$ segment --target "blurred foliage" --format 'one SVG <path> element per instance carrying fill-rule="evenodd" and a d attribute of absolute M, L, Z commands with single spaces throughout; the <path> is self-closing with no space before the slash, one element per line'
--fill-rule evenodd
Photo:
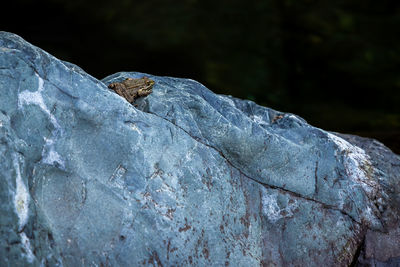
<path fill-rule="evenodd" d="M 77 64 L 98 78 L 123 70 L 190 78 L 198 80 L 214 91 L 253 100 L 260 104 L 301 115 L 311 123 L 322 128 L 336 131 L 360 133 L 381 139 L 391 133 L 392 142 L 400 143 L 400 44 L 400 1 L 396 0 L 336 0 L 222 0 L 218 1 L 202 0 L 145 0 L 138 1 L 122 0 L 118 1 L 94 0 L 82 1 L 48 0 L 41 1 L 17 0 L 8 4 L 7 11 L 0 19 L 2 29 L 16 33 L 60 58 Z"/>

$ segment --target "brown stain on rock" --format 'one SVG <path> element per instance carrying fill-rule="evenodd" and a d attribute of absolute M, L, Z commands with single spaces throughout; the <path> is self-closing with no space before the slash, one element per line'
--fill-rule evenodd
<path fill-rule="evenodd" d="M 192 228 L 189 224 L 188 226 L 187 218 L 185 218 L 185 223 L 184 227 L 181 227 L 177 230 L 180 232 L 185 232 L 191 229 Z"/>
<path fill-rule="evenodd" d="M 185 226 L 178 229 L 179 232 L 185 232 L 191 229 L 191 226 L 186 224 L 185 225 Z"/>
<path fill-rule="evenodd" d="M 148 260 L 148 265 L 159 266 L 163 267 L 163 264 L 162 264 L 156 251 L 155 250 Z M 156 262 L 157 264 L 157 265 L 155 264 Z"/>

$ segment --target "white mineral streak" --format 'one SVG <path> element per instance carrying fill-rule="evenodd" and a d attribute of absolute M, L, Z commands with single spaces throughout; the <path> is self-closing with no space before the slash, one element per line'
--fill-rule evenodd
<path fill-rule="evenodd" d="M 285 207 L 281 207 L 278 203 L 278 197 L 279 193 L 275 192 L 276 193 L 273 193 L 264 189 L 262 191 L 262 209 L 263 213 L 271 223 L 275 223 L 277 221 L 286 217 L 294 216 L 293 215 L 293 209 L 295 209 L 297 205 L 296 202 L 292 204 Z"/>
<path fill-rule="evenodd" d="M 262 125 L 267 125 L 269 124 L 265 121 L 264 121 L 262 117 L 258 115 L 252 115 L 251 114 L 250 119 L 257 124 Z"/>
<path fill-rule="evenodd" d="M 19 230 L 22 230 L 26 223 L 27 223 L 29 214 L 29 210 L 28 208 L 30 199 L 29 192 L 27 188 L 22 180 L 18 158 L 18 157 L 15 153 L 13 156 L 13 163 L 16 175 L 16 187 L 14 199 L 14 204 L 19 220 Z"/>
<path fill-rule="evenodd" d="M 21 234 L 20 232 L 21 242 L 21 243 L 25 251 L 25 254 L 24 254 L 27 259 L 29 263 L 32 263 L 35 257 L 31 249 L 31 247 L 29 239 L 23 231 Z"/>
<path fill-rule="evenodd" d="M 36 74 L 38 78 L 38 90 L 34 92 L 33 92 L 26 90 L 20 93 L 18 97 L 18 104 L 20 109 L 24 104 L 28 105 L 29 104 L 34 104 L 39 106 L 50 118 L 53 124 L 57 124 L 56 120 L 55 120 L 54 116 L 52 116 L 49 110 L 45 104 L 43 98 L 41 94 L 44 89 L 44 83 L 43 79 Z"/>
<path fill-rule="evenodd" d="M 55 161 L 63 167 L 65 167 L 64 162 L 61 157 L 54 149 L 54 143 L 53 139 L 51 139 L 44 137 L 45 143 L 44 150 L 43 148 L 42 155 L 43 157 L 42 162 L 50 165 L 54 164 Z M 45 155 L 44 155 L 46 152 L 47 150 L 47 154 Z"/>
<path fill-rule="evenodd" d="M 27 105 L 31 104 L 39 106 L 49 117 L 51 122 L 55 128 L 52 132 L 52 137 L 55 137 L 56 133 L 62 131 L 60 126 L 57 121 L 55 117 L 50 111 L 47 107 L 42 96 L 42 92 L 44 89 L 44 81 L 40 76 L 36 74 L 38 81 L 38 90 L 33 92 L 26 90 L 21 92 L 18 97 L 18 107 L 22 108 L 23 105 Z M 61 157 L 54 149 L 54 140 L 51 138 L 44 138 L 45 142 L 42 152 L 42 162 L 51 165 L 57 162 L 60 166 L 65 167 L 64 162 Z"/>
<path fill-rule="evenodd" d="M 130 128 L 135 131 L 139 134 L 142 135 L 142 133 L 138 127 L 135 123 L 129 123 Z"/>
<path fill-rule="evenodd" d="M 368 155 L 366 154 L 364 150 L 356 146 L 352 145 L 343 139 L 336 136 L 328 132 L 328 137 L 337 145 L 340 152 L 338 153 L 344 154 L 343 161 L 344 166 L 347 174 L 350 179 L 355 182 L 362 187 L 365 192 L 370 196 L 375 193 L 376 187 L 377 185 L 375 181 L 371 180 L 368 176 L 368 169 L 373 170 L 373 168 Z"/>
<path fill-rule="evenodd" d="M 350 180 L 354 182 L 354 185 L 350 185 L 347 190 L 348 194 L 343 194 L 342 200 L 345 201 L 345 197 L 351 197 L 354 192 L 351 192 L 357 187 L 361 187 L 369 199 L 370 200 L 374 199 L 378 189 L 378 184 L 368 176 L 372 174 L 367 172 L 373 172 L 373 168 L 368 155 L 366 154 L 364 150 L 356 146 L 352 145 L 345 140 L 330 133 L 328 133 L 328 137 L 338 146 L 339 152 L 337 153 L 343 154 L 343 164 L 345 168 L 346 173 Z M 364 216 L 371 219 L 375 217 L 371 208 L 368 205 L 363 211 Z M 341 203 L 341 207 L 342 205 L 345 203 Z"/>
<path fill-rule="evenodd" d="M 273 223 L 282 218 L 282 216 L 280 214 L 280 209 L 277 203 L 277 201 L 276 196 L 268 195 L 268 193 L 263 191 L 262 198 L 263 213 L 267 216 L 268 220 Z"/>

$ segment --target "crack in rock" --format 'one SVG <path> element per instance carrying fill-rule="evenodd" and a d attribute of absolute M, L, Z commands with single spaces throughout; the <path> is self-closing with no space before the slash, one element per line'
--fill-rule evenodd
<path fill-rule="evenodd" d="M 209 144 L 202 142 L 201 138 L 196 137 L 191 135 L 188 131 L 181 127 L 175 124 L 169 120 L 150 111 L 145 112 L 156 116 L 170 123 L 184 132 L 190 137 L 196 141 L 204 145 L 213 149 L 223 157 L 229 165 L 236 169 L 237 171 L 245 177 L 265 187 L 272 189 L 278 190 L 284 193 L 290 194 L 292 196 L 303 199 L 307 201 L 311 201 L 320 205 L 325 209 L 328 209 L 338 211 L 344 215 L 348 217 L 355 223 L 362 225 L 362 222 L 358 221 L 352 216 L 345 211 L 339 208 L 319 201 L 315 199 L 303 196 L 298 193 L 288 190 L 284 188 L 263 183 L 252 177 L 246 174 L 237 167 L 220 151 L 215 147 Z M 318 164 L 317 166 L 316 168 L 318 168 Z"/>

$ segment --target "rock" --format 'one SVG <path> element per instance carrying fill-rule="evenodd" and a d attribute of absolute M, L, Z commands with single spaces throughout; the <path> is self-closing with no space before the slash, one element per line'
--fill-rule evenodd
<path fill-rule="evenodd" d="M 377 174 L 379 183 L 383 189 L 382 195 L 384 196 L 383 202 L 386 204 L 382 206 L 379 200 L 375 200 L 380 208 L 382 222 L 386 226 L 384 231 L 375 231 L 367 228 L 364 240 L 360 247 L 360 256 L 358 260 L 359 265 L 372 266 L 400 266 L 400 220 L 399 216 L 400 212 L 400 162 L 398 156 L 394 156 L 392 152 L 382 144 L 375 140 L 349 135 L 337 134 L 352 144 L 362 148 L 372 160 L 371 162 Z"/>
<path fill-rule="evenodd" d="M 107 84 L 129 78 L 140 78 L 145 74 L 133 72 L 120 72 L 99 81 L 72 64 L 57 59 L 13 34 L 1 32 L 0 37 L 0 219 L 0 258 L 3 266 L 85 266 L 89 265 L 118 266 L 190 266 L 287 266 L 336 266 L 377 262 L 388 265 L 397 263 L 400 256 L 399 235 L 400 158 L 376 141 L 332 133 L 313 127 L 297 116 L 259 106 L 252 102 L 215 94 L 194 80 L 145 75 L 155 81 L 152 94 L 136 101 L 137 108 L 107 88 Z"/>

